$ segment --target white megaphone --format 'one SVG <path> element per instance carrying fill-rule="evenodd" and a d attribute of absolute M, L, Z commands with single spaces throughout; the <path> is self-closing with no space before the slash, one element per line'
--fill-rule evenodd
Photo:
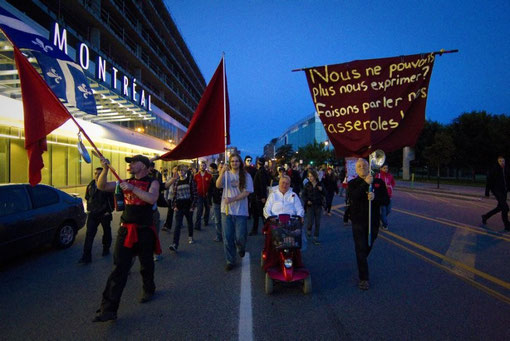
<path fill-rule="evenodd" d="M 373 174 L 373 170 L 376 170 L 382 167 L 385 161 L 386 157 L 384 151 L 377 149 L 369 155 L 369 170 L 371 175 Z M 368 228 L 368 244 L 369 248 L 371 245 L 371 217 L 372 213 L 371 210 L 372 206 L 372 202 L 373 201 L 369 200 L 369 205 Z M 370 184 L 369 188 L 369 192 L 372 192 L 372 184 Z"/>

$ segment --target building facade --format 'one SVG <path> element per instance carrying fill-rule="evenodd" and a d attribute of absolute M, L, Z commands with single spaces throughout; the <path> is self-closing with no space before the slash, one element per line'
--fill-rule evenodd
<path fill-rule="evenodd" d="M 292 145 L 293 150 L 297 151 L 301 147 L 311 144 L 315 142 L 322 143 L 329 141 L 327 134 L 319 117 L 314 113 L 297 122 L 289 127 L 283 134 L 279 136 L 274 144 L 274 149 L 275 153 L 281 146 L 288 144 Z M 332 145 L 330 143 L 326 143 L 326 149 L 332 149 Z M 266 152 L 266 148 L 264 146 L 264 152 Z"/>
<path fill-rule="evenodd" d="M 97 115 L 91 115 L 72 108 L 69 110 L 122 177 L 126 176 L 125 156 L 134 154 L 157 155 L 175 147 L 184 135 L 206 85 L 201 73 L 162 0 L 141 1 L 137 0 L 0 0 L 0 6 L 17 17 L 27 25 L 44 36 L 83 68 L 92 89 L 97 106 Z M 4 35 L 0 34 L 0 123 L 0 183 L 28 182 L 28 161 L 24 146 L 23 113 L 19 80 L 13 58 L 12 47 Z M 78 139 L 76 126 L 69 121 L 48 136 L 48 151 L 43 154 L 45 167 L 42 171 L 42 182 L 57 187 L 69 187 L 87 184 L 92 177 L 93 169 L 99 165 L 99 160 L 93 156 L 91 165 L 82 161 L 76 147 Z M 170 168 L 170 163 L 158 161 L 157 168 Z"/>

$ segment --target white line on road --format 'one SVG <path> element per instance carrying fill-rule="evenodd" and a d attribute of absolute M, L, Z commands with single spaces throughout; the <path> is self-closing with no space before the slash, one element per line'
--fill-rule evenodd
<path fill-rule="evenodd" d="M 251 278 L 250 259 L 250 255 L 247 251 L 242 261 L 241 284 L 240 300 L 239 317 L 239 321 L 238 332 L 240 341 L 252 341 L 253 339 L 252 305 L 251 288 Z"/>

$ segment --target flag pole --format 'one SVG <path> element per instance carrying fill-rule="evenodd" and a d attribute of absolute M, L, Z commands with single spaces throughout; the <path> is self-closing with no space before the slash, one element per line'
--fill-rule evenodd
<path fill-rule="evenodd" d="M 444 54 L 451 53 L 455 53 L 460 51 L 458 49 L 448 50 L 441 49 L 441 50 L 433 52 L 430 53 L 434 55 L 434 56 L 437 55 L 441 56 Z M 305 71 L 309 69 L 315 68 L 317 67 L 302 67 L 304 68 L 300 68 L 291 70 L 291 72 Z M 322 65 L 321 67 L 323 67 Z"/>
<path fill-rule="evenodd" d="M 225 64 L 225 54 L 223 51 L 222 55 L 223 71 L 222 69 L 223 75 L 223 97 L 224 119 L 224 138 L 225 150 L 224 154 L 225 160 L 225 165 L 223 166 L 227 167 L 228 163 L 227 162 L 227 152 L 228 136 L 227 129 L 226 106 L 226 87 Z M 227 171 L 224 172 L 225 176 L 225 181 L 224 179 L 225 186 L 224 190 L 228 190 L 228 180 Z M 225 204 L 225 212 L 228 217 L 229 212 L 228 207 L 229 209 L 229 204 Z"/>
<path fill-rule="evenodd" d="M 66 112 L 74 123 L 75 123 L 79 130 L 85 137 L 94 149 L 101 159 L 105 157 L 102 154 L 98 149 L 92 140 L 87 134 L 67 108 L 57 97 L 54 93 L 53 91 L 50 91 L 51 96 L 53 96 L 53 99 L 60 104 L 60 105 Z M 120 181 L 123 181 L 122 180 L 110 164 L 108 167 L 111 171 L 115 178 L 116 178 Z M 13 49 L 17 49 L 20 53 L 22 55 L 23 55 L 21 52 L 10 39 L 4 31 L 4 34 L 13 46 Z M 46 82 L 41 76 L 38 72 L 35 72 L 39 78 L 40 77 L 46 84 Z M 24 55 L 23 58 L 25 58 Z"/>

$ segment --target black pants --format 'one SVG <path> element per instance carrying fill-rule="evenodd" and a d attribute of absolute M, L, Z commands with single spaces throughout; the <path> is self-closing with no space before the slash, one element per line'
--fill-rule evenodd
<path fill-rule="evenodd" d="M 170 202 L 169 205 L 167 213 L 166 220 L 164 226 L 169 230 L 171 230 L 173 224 L 174 212 L 174 211 Z"/>
<path fill-rule="evenodd" d="M 178 247 L 180 238 L 181 228 L 183 224 L 183 218 L 186 217 L 187 223 L 188 233 L 188 237 L 193 237 L 193 211 L 191 211 L 191 203 L 189 200 L 185 203 L 178 204 L 178 211 L 175 212 L 175 221 L 176 225 L 174 230 L 173 239 L 173 243 Z"/>
<path fill-rule="evenodd" d="M 132 261 L 134 256 L 138 256 L 140 263 L 140 272 L 143 282 L 143 291 L 149 293 L 155 292 L 154 275 L 154 262 L 153 257 L 155 242 L 155 236 L 153 230 L 148 227 L 138 228 L 138 242 L 131 248 L 124 247 L 124 242 L 127 235 L 127 229 L 120 226 L 115 244 L 114 255 L 114 268 L 107 281 L 103 294 L 101 306 L 102 311 L 117 312 L 130 269 L 133 263 Z"/>
<path fill-rule="evenodd" d="M 253 222 L 252 229 L 253 233 L 258 231 L 259 222 L 260 218 L 262 218 L 264 223 L 263 209 L 264 205 L 261 200 L 254 200 L 253 203 Z"/>
<path fill-rule="evenodd" d="M 359 276 L 359 280 L 369 280 L 369 276 L 368 265 L 367 259 L 370 253 L 373 246 L 374 242 L 377 237 L 379 228 L 377 226 L 376 228 L 372 227 L 372 231 L 371 246 L 368 245 L 368 217 L 366 222 L 362 224 L 352 222 L 352 227 L 353 237 L 355 245 L 355 250 L 358 268 Z"/>
<path fill-rule="evenodd" d="M 326 197 L 326 209 L 327 213 L 330 213 L 331 211 L 332 202 L 334 197 L 335 192 L 331 191 L 332 192 L 327 192 Z"/>
<path fill-rule="evenodd" d="M 507 193 L 495 193 L 493 192 L 497 200 L 498 204 L 496 208 L 490 211 L 484 215 L 486 220 L 490 218 L 492 216 L 500 212 L 501 212 L 502 221 L 503 221 L 505 228 L 506 229 L 510 229 L 510 223 L 508 217 L 509 207 L 507 203 Z"/>
<path fill-rule="evenodd" d="M 101 224 L 103 229 L 103 235 L 102 239 L 103 249 L 109 249 L 111 245 L 112 241 L 111 224 L 112 216 L 111 214 L 105 215 L 96 215 L 89 213 L 87 218 L 85 242 L 84 243 L 83 258 L 91 259 L 91 252 L 94 239 L 96 235 L 99 223 Z"/>

